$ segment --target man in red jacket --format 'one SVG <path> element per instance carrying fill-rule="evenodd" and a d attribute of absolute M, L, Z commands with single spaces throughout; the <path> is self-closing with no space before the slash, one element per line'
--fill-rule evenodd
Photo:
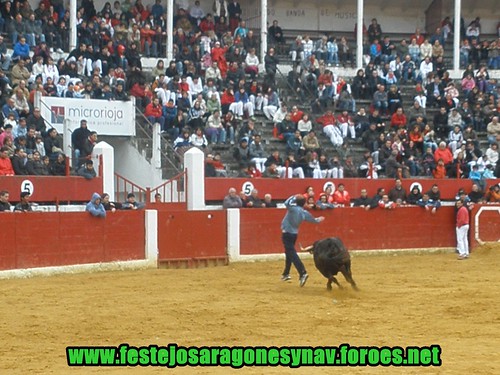
<path fill-rule="evenodd" d="M 153 101 L 146 106 L 144 114 L 147 118 L 152 124 L 156 123 L 156 122 L 160 124 L 162 130 L 164 130 L 165 119 L 162 112 L 162 107 L 159 102 L 159 98 L 154 98 Z"/>
<path fill-rule="evenodd" d="M 469 228 L 469 212 L 462 199 L 461 199 L 456 202 L 457 213 L 456 214 L 456 228 L 457 248 L 459 255 L 458 260 L 463 260 L 469 258 L 468 232 Z"/>
<path fill-rule="evenodd" d="M 395 128 L 393 129 L 396 130 L 400 128 L 406 128 L 407 124 L 407 118 L 405 114 L 404 115 L 403 110 L 402 108 L 398 108 L 395 113 L 391 116 L 391 128 Z"/>
<path fill-rule="evenodd" d="M 316 121 L 323 126 L 323 132 L 330 140 L 335 147 L 341 146 L 343 144 L 343 140 L 340 128 L 337 126 L 337 122 L 335 117 L 330 109 L 324 115 L 317 118 Z"/>
<path fill-rule="evenodd" d="M 11 160 L 8 155 L 8 148 L 4 146 L 0 150 L 0 176 L 12 176 L 14 175 L 14 171 L 12 165 Z"/>
<path fill-rule="evenodd" d="M 450 150 L 444 141 L 443 141 L 439 143 L 439 146 L 434 153 L 434 158 L 435 162 L 438 162 L 440 158 L 441 159 L 442 159 L 445 165 L 445 166 L 451 164 L 453 161 L 453 156 Z"/>

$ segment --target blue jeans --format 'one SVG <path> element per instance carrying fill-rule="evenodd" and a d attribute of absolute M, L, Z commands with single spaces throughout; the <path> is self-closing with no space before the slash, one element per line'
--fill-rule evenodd
<path fill-rule="evenodd" d="M 298 255 L 295 249 L 295 245 L 297 238 L 297 234 L 288 233 L 284 232 L 286 233 L 282 233 L 282 240 L 285 250 L 286 259 L 285 260 L 285 267 L 282 275 L 289 275 L 292 263 L 297 270 L 300 276 L 306 273 L 305 267 Z"/>
<path fill-rule="evenodd" d="M 460 63 L 461 67 L 466 68 L 469 62 L 469 55 L 468 53 L 460 52 Z"/>
<path fill-rule="evenodd" d="M 179 129 L 176 127 L 170 127 L 165 130 L 167 133 L 169 137 L 172 141 L 176 139 L 178 137 L 179 133 Z"/>
<path fill-rule="evenodd" d="M 234 128 L 233 126 L 229 126 L 226 129 L 226 133 L 228 138 L 230 139 L 228 140 L 234 144 L 235 140 L 235 133 Z"/>
<path fill-rule="evenodd" d="M 157 43 L 153 41 L 150 47 L 149 43 L 145 42 L 144 45 L 144 53 L 146 57 L 156 57 L 158 56 L 157 51 Z"/>
<path fill-rule="evenodd" d="M 416 74 L 414 70 L 411 71 L 411 73 L 407 70 L 403 70 L 403 78 L 406 82 L 407 81 L 411 79 L 411 80 L 415 80 L 416 76 Z"/>
<path fill-rule="evenodd" d="M 151 124 L 157 123 L 156 122 L 160 124 L 160 128 L 163 129 L 164 129 L 165 123 L 165 119 L 163 116 L 157 117 L 151 116 L 146 117 Z"/>
<path fill-rule="evenodd" d="M 207 138 L 209 138 L 210 143 L 214 144 L 217 143 L 225 143 L 226 139 L 226 133 L 225 129 L 221 128 L 223 129 L 217 128 L 219 129 L 213 128 L 207 128 L 206 131 Z"/>
<path fill-rule="evenodd" d="M 374 103 L 374 107 L 379 110 L 382 111 L 386 111 L 388 109 L 388 105 L 387 101 L 375 101 Z"/>
<path fill-rule="evenodd" d="M 491 69 L 497 69 L 498 67 L 498 58 L 496 57 L 492 57 L 488 59 L 490 60 L 489 61 L 488 66 Z"/>
<path fill-rule="evenodd" d="M 333 64 L 337 64 L 339 63 L 338 54 L 337 52 L 328 52 L 327 63 Z"/>

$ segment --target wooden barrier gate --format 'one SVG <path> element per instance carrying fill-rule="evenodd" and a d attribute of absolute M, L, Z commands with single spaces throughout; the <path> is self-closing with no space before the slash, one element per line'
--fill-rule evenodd
<path fill-rule="evenodd" d="M 159 267 L 189 268 L 210 265 L 224 265 L 228 264 L 227 247 L 227 219 L 225 210 L 189 211 L 172 211 L 158 211 L 158 246 L 159 250 L 158 259 Z"/>

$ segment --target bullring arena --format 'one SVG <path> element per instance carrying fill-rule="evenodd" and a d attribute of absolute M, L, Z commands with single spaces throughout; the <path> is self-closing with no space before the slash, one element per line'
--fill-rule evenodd
<path fill-rule="evenodd" d="M 353 258 L 353 273 L 361 291 L 355 292 L 350 289 L 326 291 L 324 278 L 316 271 L 310 258 L 305 262 L 311 276 L 305 288 L 298 288 L 296 273 L 291 283 L 280 282 L 282 261 L 236 263 L 228 266 L 199 269 L 164 269 L 74 274 L 1 281 L 2 301 L 0 305 L 1 329 L 0 372 L 6 374 L 47 373 L 177 373 L 222 374 L 233 372 L 228 367 L 192 368 L 84 368 L 68 368 L 64 348 L 69 345 L 117 345 L 121 342 L 136 346 L 154 344 L 205 345 L 328 346 L 346 343 L 353 345 L 402 346 L 439 344 L 442 349 L 442 367 L 344 368 L 338 370 L 348 373 L 361 373 L 498 374 L 500 369 L 499 342 L 500 277 L 498 271 L 500 248 L 498 244 L 479 247 L 466 262 L 458 262 L 452 253 L 438 253 L 361 256 L 356 253 Z M 330 368 L 242 368 L 237 372 L 257 374 L 326 374 L 336 371 Z"/>
<path fill-rule="evenodd" d="M 360 290 L 353 291 L 342 276 L 338 277 L 343 289 L 326 290 L 326 280 L 315 268 L 310 254 L 302 256 L 310 277 L 301 289 L 295 269 L 290 282 L 282 282 L 283 254 L 279 225 L 285 211 L 283 207 L 263 209 L 222 209 L 220 203 L 230 187 L 249 195 L 254 188 L 281 203 L 292 194 L 304 193 L 310 185 L 318 193 L 342 183 L 354 199 L 363 188 L 372 198 L 379 188 L 392 189 L 393 179 L 338 178 L 294 179 L 204 178 L 204 155 L 195 148 L 188 151 L 180 169 L 173 172 L 164 165 L 170 139 L 135 106 L 135 100 L 123 102 L 115 113 L 105 101 L 86 99 L 79 102 L 92 109 L 89 125 L 103 140 L 91 151 L 98 173 L 91 181 L 69 174 L 69 162 L 64 176 L 0 176 L 0 187 L 17 199 L 19 192 L 29 192 L 37 213 L 0 213 L 0 374 L 142 373 L 219 374 L 330 374 L 336 371 L 357 374 L 500 374 L 500 276 L 498 272 L 500 253 L 500 204 L 483 203 L 471 208 L 469 238 L 472 251 L 469 259 L 457 261 L 454 202 L 458 187 L 471 192 L 472 180 L 450 178 L 437 180 L 424 176 L 405 178 L 402 187 L 408 191 L 417 183 L 422 193 L 438 182 L 444 204 L 434 214 L 414 205 L 389 210 L 344 207 L 312 214 L 327 217 L 322 226 L 302 225 L 298 242 L 307 245 L 327 236 L 339 236 L 351 252 L 353 276 Z M 447 42 L 445 59 L 452 79 L 461 77 L 459 18 L 481 18 L 484 39 L 497 39 L 498 0 L 413 1 L 403 0 L 389 6 L 389 1 L 317 1 L 313 2 L 248 0 L 243 9 L 248 26 L 259 35 L 261 64 L 268 46 L 266 26 L 274 19 L 279 20 L 290 43 L 311 30 L 312 39 L 321 38 L 320 29 L 338 33 L 337 37 L 348 37 L 354 53 L 340 66 L 329 66 L 336 74 L 351 77 L 363 66 L 363 27 L 352 28 L 376 16 L 393 41 L 407 38 L 420 28 L 430 35 L 447 15 L 457 25 Z M 67 347 L 118 347 L 125 343 L 137 347 L 177 345 L 187 347 L 331 347 L 345 344 L 358 347 L 440 347 L 440 366 L 372 366 L 331 367 L 247 366 L 237 370 L 227 366 L 165 368 L 160 366 L 68 366 Z M 73 152 L 69 132 L 79 127 L 81 113 L 69 118 L 75 111 L 70 99 L 35 97 L 45 118 L 64 136 L 63 148 L 69 157 Z M 131 191 L 145 204 L 144 210 L 108 212 L 106 218 L 91 217 L 83 207 L 94 192 L 109 192 L 111 201 L 122 202 Z M 141 59 L 146 72 L 152 71 L 159 58 L 168 64 L 174 58 L 173 32 L 165 32 L 165 57 Z M 266 145 L 286 147 L 273 132 L 276 126 L 260 112 L 258 128 L 268 136 Z M 69 48 L 77 47 L 76 0 L 71 0 Z M 296 65 L 285 49 L 278 73 L 282 80 Z M 174 0 L 164 1 L 167 11 L 166 27 L 173 29 Z M 405 85 L 405 105 L 413 100 L 413 86 Z M 371 105 L 371 100 L 358 98 L 358 108 Z M 111 126 L 108 117 L 118 117 L 127 119 Z M 283 95 L 291 106 L 299 97 Z M 230 153 L 229 144 L 212 150 Z M 201 1 L 202 8 L 210 9 L 212 1 Z M 499 178 L 488 181 L 488 187 L 500 184 Z M 151 203 L 156 192 L 164 202 Z M 499 78 L 499 70 L 492 69 L 491 78 Z"/>

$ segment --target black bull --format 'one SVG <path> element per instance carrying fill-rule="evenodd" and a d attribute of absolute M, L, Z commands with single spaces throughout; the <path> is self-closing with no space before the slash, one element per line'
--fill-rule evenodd
<path fill-rule="evenodd" d="M 332 282 L 338 285 L 341 290 L 342 287 L 334 276 L 339 272 L 341 272 L 347 281 L 351 284 L 352 288 L 356 290 L 358 289 L 355 282 L 352 277 L 351 268 L 351 261 L 349 253 L 340 239 L 335 237 L 331 237 L 317 241 L 311 246 L 305 248 L 301 248 L 302 251 L 308 251 L 313 254 L 315 266 L 320 272 L 324 276 L 328 279 L 327 286 L 328 291 L 332 289 Z"/>

